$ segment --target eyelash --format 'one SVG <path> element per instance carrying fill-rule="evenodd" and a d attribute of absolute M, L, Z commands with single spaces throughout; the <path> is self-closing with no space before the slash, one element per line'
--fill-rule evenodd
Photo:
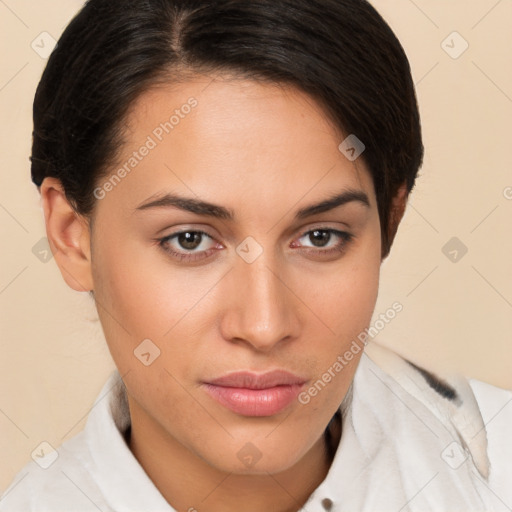
<path fill-rule="evenodd" d="M 168 249 L 168 242 L 182 234 L 189 233 L 193 233 L 203 235 L 214 240 L 208 233 L 200 230 L 184 230 L 156 240 L 161 248 L 168 254 L 180 261 L 188 261 L 186 262 L 197 261 L 206 258 L 217 249 L 210 249 L 196 253 L 187 254 Z M 341 238 L 343 240 L 334 247 L 326 250 L 321 249 L 317 251 L 312 248 L 306 248 L 305 252 L 321 253 L 322 257 L 336 253 L 341 254 L 345 252 L 348 244 L 353 241 L 354 235 L 347 232 L 341 231 L 331 228 L 315 228 L 304 232 L 298 237 L 300 239 L 307 235 L 316 231 L 327 232 L 335 235 Z"/>

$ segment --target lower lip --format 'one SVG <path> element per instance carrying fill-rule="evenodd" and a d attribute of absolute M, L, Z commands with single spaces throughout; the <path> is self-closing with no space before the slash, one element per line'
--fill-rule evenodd
<path fill-rule="evenodd" d="M 205 384 L 205 391 L 218 402 L 234 412 L 244 416 L 270 416 L 279 413 L 292 403 L 298 395 L 302 386 L 301 384 L 276 386 L 271 388 L 259 389 L 237 388 Z"/>

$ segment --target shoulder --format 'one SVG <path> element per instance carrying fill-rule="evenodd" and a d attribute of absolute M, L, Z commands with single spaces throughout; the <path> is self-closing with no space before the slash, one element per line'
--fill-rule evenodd
<path fill-rule="evenodd" d="M 383 510 L 383 505 L 391 510 L 438 511 L 455 510 L 511 510 L 507 504 L 512 504 L 512 495 L 505 481 L 510 472 L 512 458 L 500 452 L 499 446 L 507 436 L 506 424 L 511 422 L 502 416 L 498 435 L 490 429 L 488 419 L 507 403 L 508 397 L 495 387 L 474 382 L 461 375 L 441 373 L 422 367 L 379 343 L 373 341 L 365 346 L 351 386 L 342 404 L 342 435 L 334 461 L 332 474 L 335 484 L 324 488 L 350 510 Z"/>
<path fill-rule="evenodd" d="M 7 512 L 53 512 L 71 506 L 73 511 L 86 512 L 98 510 L 97 505 L 103 506 L 102 510 L 110 510 L 104 506 L 101 494 L 91 475 L 91 462 L 84 433 L 83 431 L 66 441 L 56 450 L 46 443 L 41 444 L 33 454 L 33 459 L 18 472 L 0 498 L 0 512 Z"/>
<path fill-rule="evenodd" d="M 411 398 L 410 402 L 420 404 L 461 442 L 462 447 L 470 453 L 478 470 L 485 478 L 489 474 L 489 462 L 487 454 L 487 443 L 485 427 L 478 403 L 467 378 L 458 374 L 441 374 L 415 364 L 395 351 L 376 342 L 368 343 L 364 353 L 369 359 L 364 366 L 363 372 L 370 372 L 383 379 L 388 386 L 392 386 L 394 392 Z"/>
<path fill-rule="evenodd" d="M 390 393 L 402 397 L 413 410 L 415 404 L 426 410 L 447 430 L 451 432 L 461 449 L 461 454 L 469 455 L 482 480 L 498 495 L 504 497 L 512 504 L 512 493 L 505 481 L 512 468 L 512 440 L 510 434 L 512 423 L 512 392 L 456 373 L 440 373 L 415 364 L 396 352 L 376 342 L 371 342 L 366 346 L 365 353 L 367 357 L 361 366 L 360 380 L 368 383 L 370 375 L 390 387 Z"/>
<path fill-rule="evenodd" d="M 512 468 L 512 438 L 511 434 L 512 424 L 512 390 L 503 389 L 475 379 L 470 379 L 469 382 L 480 408 L 487 436 L 488 444 L 487 450 L 490 463 L 490 482 L 493 487 L 509 506 L 512 506 L 511 472 Z"/>
<path fill-rule="evenodd" d="M 33 459 L 15 475 L 13 480 L 0 499 L 0 512 L 51 512 L 69 510 L 76 512 L 112 512 L 116 510 L 136 510 L 173 511 L 130 450 L 125 437 L 126 430 L 130 424 L 130 416 L 125 387 L 119 373 L 116 369 L 108 378 L 90 410 L 84 430 L 54 449 L 47 445 L 40 446 L 33 455 Z"/>
<path fill-rule="evenodd" d="M 116 370 L 109 376 L 91 408 L 84 429 L 73 437 L 55 447 L 46 442 L 41 443 L 31 455 L 31 460 L 17 472 L 9 486 L 0 496 L 0 512 L 54 512 L 58 510 L 71 510 L 79 512 L 99 511 L 108 512 L 112 510 L 105 497 L 102 480 L 99 476 L 106 460 L 117 457 L 116 448 L 124 442 L 118 429 L 123 426 L 121 416 L 115 412 L 123 405 L 119 398 L 119 375 Z"/>

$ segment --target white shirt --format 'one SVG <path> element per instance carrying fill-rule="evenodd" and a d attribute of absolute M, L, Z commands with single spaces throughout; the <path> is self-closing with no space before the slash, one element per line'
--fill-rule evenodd
<path fill-rule="evenodd" d="M 369 511 L 374 512 L 437 511 L 441 512 L 498 511 L 512 510 L 512 392 L 473 380 L 451 377 L 440 382 L 431 374 L 423 373 L 394 352 L 373 342 L 367 346 L 358 366 L 348 400 L 344 402 L 342 437 L 328 474 L 301 510 L 305 512 Z M 123 434 L 131 421 L 124 386 L 117 369 L 108 379 L 90 411 L 84 430 L 63 444 L 55 451 L 44 452 L 20 470 L 0 500 L 0 512 L 176 512 L 162 496 L 129 449 Z"/>

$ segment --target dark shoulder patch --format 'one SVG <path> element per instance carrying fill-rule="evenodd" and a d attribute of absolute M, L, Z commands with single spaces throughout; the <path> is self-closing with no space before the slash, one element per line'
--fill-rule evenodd
<path fill-rule="evenodd" d="M 407 363 L 418 371 L 424 378 L 429 385 L 433 389 L 443 397 L 452 401 L 458 401 L 459 397 L 455 389 L 432 373 L 418 366 L 411 362 L 406 359 Z"/>

